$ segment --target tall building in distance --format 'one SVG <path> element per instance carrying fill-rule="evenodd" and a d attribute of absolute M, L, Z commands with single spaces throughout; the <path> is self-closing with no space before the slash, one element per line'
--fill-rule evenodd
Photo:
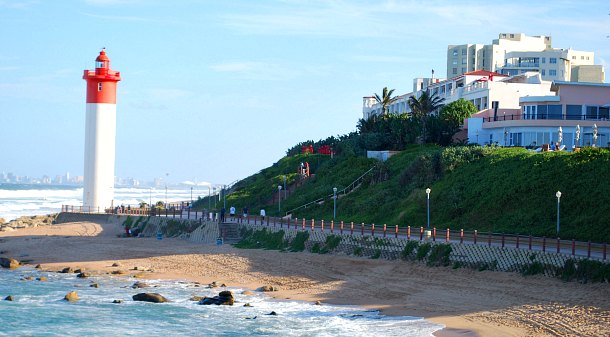
<path fill-rule="evenodd" d="M 90 211 L 102 211 L 106 208 L 113 206 L 114 190 L 115 147 L 116 129 L 116 91 L 117 83 L 121 80 L 120 72 L 111 70 L 110 61 L 103 48 L 95 62 L 95 70 L 84 70 L 83 78 L 87 83 L 86 106 L 86 116 L 83 193 L 83 209 Z"/>
<path fill-rule="evenodd" d="M 594 64 L 594 52 L 582 51 L 577 51 L 570 48 L 566 49 L 553 48 L 551 44 L 552 40 L 550 36 L 529 36 L 522 33 L 500 33 L 498 39 L 493 40 L 490 45 L 475 44 L 449 45 L 447 51 L 447 79 L 478 70 L 485 70 L 511 76 L 532 72 L 538 72 L 542 80 L 549 81 L 566 81 L 603 83 L 605 79 L 603 66 Z"/>

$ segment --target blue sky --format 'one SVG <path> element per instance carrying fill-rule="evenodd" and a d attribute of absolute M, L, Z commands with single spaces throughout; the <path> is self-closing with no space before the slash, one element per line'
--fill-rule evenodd
<path fill-rule="evenodd" d="M 101 47 L 106 47 L 112 68 L 121 72 L 117 98 L 117 147 L 116 176 L 149 180 L 167 175 L 170 182 L 203 181 L 221 184 L 244 178 L 274 163 L 295 143 L 353 132 L 361 113 L 362 97 L 378 93 L 386 85 L 401 94 L 411 91 L 413 78 L 429 76 L 431 68 L 442 77 L 446 72 L 446 49 L 449 44 L 478 43 L 488 44 L 502 32 L 523 32 L 529 35 L 552 35 L 554 47 L 594 51 L 596 63 L 607 66 L 610 59 L 610 5 L 605 1 L 514 1 L 492 4 L 488 1 L 313 1 L 295 0 L 271 1 L 171 1 L 137 0 L 30 1 L 0 0 L 0 171 L 33 176 L 64 174 L 81 175 L 83 168 L 85 101 L 84 69 L 92 69 Z"/>

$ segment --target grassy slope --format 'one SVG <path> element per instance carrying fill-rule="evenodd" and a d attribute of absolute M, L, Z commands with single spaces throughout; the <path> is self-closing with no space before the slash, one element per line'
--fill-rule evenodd
<path fill-rule="evenodd" d="M 316 177 L 305 182 L 282 203 L 282 212 L 322 197 L 327 197 L 325 203 L 293 212 L 292 216 L 331 220 L 333 211 L 332 188 L 336 187 L 341 190 L 373 166 L 378 165 L 361 186 L 350 194 L 340 197 L 337 202 L 337 220 L 417 227 L 426 225 L 426 186 L 431 188 L 432 225 L 441 228 L 460 229 L 554 236 L 556 221 L 556 191 L 561 190 L 561 237 L 597 241 L 610 241 L 610 153 L 604 150 L 575 153 L 559 152 L 535 153 L 520 149 L 486 149 L 484 158 L 459 166 L 450 172 L 434 175 L 434 167 L 423 165 L 413 169 L 413 165 L 422 155 L 432 157 L 448 150 L 431 146 L 412 146 L 384 163 L 360 157 L 338 158 L 316 155 L 302 155 L 283 158 L 272 166 L 236 184 L 235 191 L 227 197 L 227 206 L 234 205 L 239 208 L 247 205 L 254 215 L 263 206 L 269 214 L 277 214 L 277 202 L 272 203 L 274 193 L 286 174 L 289 186 L 297 180 L 296 169 L 301 162 L 308 160 Z M 207 205 L 207 200 L 203 199 L 202 205 Z"/>

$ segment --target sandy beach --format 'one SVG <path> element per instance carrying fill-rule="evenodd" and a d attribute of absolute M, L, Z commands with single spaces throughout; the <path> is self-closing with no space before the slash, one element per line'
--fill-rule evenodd
<path fill-rule="evenodd" d="M 92 273 L 101 274 L 122 271 L 126 277 L 157 278 L 196 281 L 207 284 L 213 282 L 253 289 L 266 285 L 278 286 L 280 291 L 268 293 L 274 298 L 358 305 L 382 310 L 384 314 L 418 316 L 444 325 L 448 328 L 436 334 L 440 336 L 610 336 L 610 286 L 606 284 L 588 284 L 568 283 L 540 276 L 525 278 L 517 274 L 511 273 L 444 268 L 431 268 L 412 262 L 363 259 L 349 256 L 322 255 L 307 253 L 285 253 L 274 251 L 236 249 L 228 245 L 203 245 L 177 239 L 129 238 L 116 237 L 123 232 L 120 226 L 81 222 L 0 232 L 0 254 L 40 265 L 46 270 L 58 270 L 69 266 L 83 268 Z M 132 270 L 145 268 L 151 271 Z M 119 267 L 111 266 L 118 261 Z"/>

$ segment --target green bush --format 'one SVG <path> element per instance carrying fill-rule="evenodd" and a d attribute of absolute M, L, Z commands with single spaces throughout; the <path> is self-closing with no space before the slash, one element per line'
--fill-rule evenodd
<path fill-rule="evenodd" d="M 123 226 L 127 228 L 131 228 L 133 224 L 133 219 L 129 214 L 123 223 Z"/>
<path fill-rule="evenodd" d="M 540 262 L 536 261 L 532 262 L 532 263 L 524 265 L 521 270 L 521 274 L 524 276 L 535 275 L 544 273 L 545 266 Z"/>
<path fill-rule="evenodd" d="M 417 260 L 421 261 L 426 258 L 428 254 L 431 249 L 431 244 L 427 242 L 422 244 L 417 248 L 417 252 L 416 256 Z"/>
<path fill-rule="evenodd" d="M 321 251 L 321 247 L 320 243 L 316 242 L 317 243 L 314 243 L 311 249 L 311 252 L 314 253 L 320 253 Z"/>
<path fill-rule="evenodd" d="M 374 252 L 374 253 L 371 257 L 371 259 L 379 259 L 381 255 L 381 251 L 380 249 L 376 249 Z"/>
<path fill-rule="evenodd" d="M 342 236 L 338 235 L 333 235 L 331 234 L 326 237 L 325 243 L 325 247 L 330 251 L 334 250 L 340 243 L 342 240 Z"/>
<path fill-rule="evenodd" d="M 428 258 L 427 265 L 430 266 L 446 266 L 450 265 L 450 255 L 452 251 L 452 246 L 449 244 L 437 244 L 432 247 Z"/>
<path fill-rule="evenodd" d="M 363 254 L 363 249 L 360 247 L 355 247 L 353 250 L 353 255 L 358 256 L 362 256 Z"/>
<path fill-rule="evenodd" d="M 287 248 L 289 243 L 284 240 L 285 231 L 281 230 L 276 232 L 269 231 L 265 228 L 256 231 L 250 230 L 242 230 L 242 239 L 237 243 L 233 245 L 238 248 L 251 249 L 257 249 L 282 250 Z"/>
<path fill-rule="evenodd" d="M 309 232 L 307 231 L 301 231 L 297 233 L 295 237 L 290 244 L 290 251 L 294 252 L 298 252 L 306 250 L 305 249 L 305 242 L 308 240 L 309 236 Z"/>
<path fill-rule="evenodd" d="M 400 257 L 404 260 L 409 260 L 413 258 L 415 254 L 415 250 L 419 247 L 419 242 L 414 240 L 409 240 L 405 246 L 405 247 L 401 253 Z"/>

